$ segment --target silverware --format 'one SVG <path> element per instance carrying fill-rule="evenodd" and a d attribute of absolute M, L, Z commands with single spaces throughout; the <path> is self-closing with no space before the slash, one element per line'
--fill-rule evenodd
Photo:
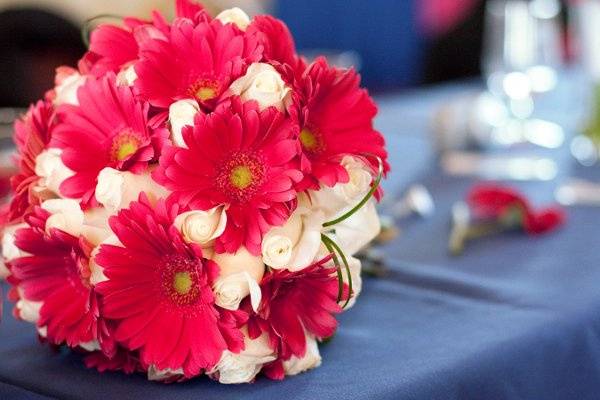
<path fill-rule="evenodd" d="M 561 205 L 568 206 L 574 206 L 578 205 L 587 206 L 593 206 L 597 207 L 600 206 L 600 184 L 582 179 L 573 179 L 561 185 L 555 190 L 555 198 Z"/>
<path fill-rule="evenodd" d="M 543 181 L 548 181 L 553 179 L 557 176 L 558 168 L 555 162 L 551 159 L 545 157 L 535 156 L 491 155 L 484 155 L 477 153 L 453 151 L 443 155 L 440 162 L 443 170 L 446 174 L 454 176 L 475 176 L 483 179 L 496 180 L 507 180 L 530 181 L 534 180 Z"/>
<path fill-rule="evenodd" d="M 423 218 L 431 216 L 435 212 L 435 207 L 432 196 L 426 187 L 421 184 L 414 184 L 409 187 L 402 199 L 397 202 L 393 205 L 391 211 L 394 218 L 405 218 L 413 214 L 416 214 Z"/>

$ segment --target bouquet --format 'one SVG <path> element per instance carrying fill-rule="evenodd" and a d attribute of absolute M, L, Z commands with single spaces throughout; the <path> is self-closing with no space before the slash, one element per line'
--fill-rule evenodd
<path fill-rule="evenodd" d="M 100 24 L 91 33 L 89 49 L 75 68 L 58 67 L 55 85 L 14 124 L 19 172 L 12 179 L 13 196 L 1 245 L 16 318 L 34 323 L 41 339 L 52 346 L 66 346 L 84 354 L 84 364 L 102 371 L 146 372 L 150 380 L 179 381 L 205 374 L 222 383 L 252 382 L 260 371 L 277 380 L 320 365 L 318 343 L 336 333 L 338 313 L 352 306 L 361 289 L 360 262 L 352 256 L 376 236 L 380 226 L 374 203 L 383 195 L 378 184 L 389 169 L 383 136 L 372 127 L 377 108 L 353 70 L 336 69 L 321 58 L 309 63 L 297 54 L 287 26 L 271 16 L 248 17 L 241 9 L 231 8 L 214 17 L 190 0 L 176 0 L 176 18 L 170 23 L 156 12 L 149 21 L 125 17 L 120 25 Z"/>

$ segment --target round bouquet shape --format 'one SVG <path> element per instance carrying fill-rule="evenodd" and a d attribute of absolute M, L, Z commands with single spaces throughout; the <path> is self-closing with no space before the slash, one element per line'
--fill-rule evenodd
<path fill-rule="evenodd" d="M 175 20 L 169 22 L 156 12 L 150 21 L 125 17 L 118 25 L 100 24 L 91 32 L 89 49 L 76 68 L 58 67 L 55 85 L 15 123 L 18 174 L 11 179 L 14 196 L 6 212 L 2 249 L 15 317 L 33 323 L 41 339 L 51 345 L 70 347 L 84 354 L 84 363 L 101 371 L 145 372 L 150 380 L 179 381 L 204 375 L 223 383 L 252 382 L 261 371 L 269 378 L 280 379 L 321 365 L 318 342 L 335 335 L 338 314 L 352 306 L 361 290 L 360 261 L 353 256 L 379 233 L 380 225 L 375 206 L 382 193 L 378 185 L 389 169 L 383 136 L 372 127 L 377 108 L 353 70 L 337 69 L 321 58 L 309 63 L 297 54 L 286 24 L 269 16 L 250 17 L 235 7 L 212 17 L 199 4 L 177 0 Z"/>

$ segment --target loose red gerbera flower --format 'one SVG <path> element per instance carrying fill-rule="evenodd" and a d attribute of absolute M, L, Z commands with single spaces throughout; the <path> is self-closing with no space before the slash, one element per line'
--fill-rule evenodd
<path fill-rule="evenodd" d="M 510 224 L 514 222 L 522 226 L 525 231 L 530 234 L 538 234 L 553 230 L 564 223 L 565 217 L 563 210 L 556 207 L 551 207 L 537 211 L 533 209 L 525 197 L 511 188 L 492 184 L 479 184 L 472 188 L 468 195 L 467 200 L 470 207 L 475 217 L 483 219 L 487 219 L 500 220 Z"/>
<path fill-rule="evenodd" d="M 160 148 L 168 139 L 168 131 L 164 128 L 153 128 L 148 121 L 149 104 L 136 100 L 131 88 L 116 85 L 114 74 L 109 74 L 105 77 L 98 79 L 90 78 L 78 91 L 79 106 L 63 105 L 58 110 L 63 121 L 54 131 L 52 145 L 63 149 L 62 160 L 65 165 L 76 173 L 64 181 L 60 186 L 61 193 L 70 198 L 82 198 L 82 205 L 93 204 L 95 187 L 98 174 L 103 168 L 107 167 L 139 173 L 145 170 L 150 162 L 157 159 Z"/>
<path fill-rule="evenodd" d="M 153 365 L 160 369 L 174 369 L 182 368 L 187 378 L 213 367 L 219 360 L 224 349 L 239 353 L 244 347 L 243 335 L 238 328 L 247 320 L 246 312 L 222 310 L 214 304 L 215 299 L 211 287 L 219 272 L 218 264 L 203 258 L 199 247 L 185 243 L 181 235 L 173 225 L 178 209 L 178 205 L 168 206 L 162 199 L 153 208 L 143 192 L 138 202 L 132 202 L 129 209 L 125 209 L 110 220 L 111 227 L 124 246 L 102 245 L 95 261 L 103 267 L 108 280 L 97 285 L 97 289 L 103 296 L 104 316 L 116 322 L 114 338 L 131 351 L 139 350 L 141 363 L 145 366 Z"/>
<path fill-rule="evenodd" d="M 166 40 L 156 39 L 147 41 L 141 45 L 140 61 L 134 66 L 138 77 L 135 84 L 141 95 L 155 106 L 165 108 L 175 101 L 183 99 L 196 99 L 205 110 L 212 110 L 221 94 L 228 89 L 230 83 L 245 73 L 247 65 L 261 59 L 262 49 L 255 35 L 246 35 L 233 24 L 222 24 L 219 20 L 202 21 L 197 24 L 186 18 L 179 18 L 174 21 Z"/>
<path fill-rule="evenodd" d="M 251 338 L 257 338 L 263 331 L 269 335 L 270 345 L 277 352 L 280 361 L 287 360 L 292 356 L 303 357 L 306 350 L 306 337 L 305 330 L 318 338 L 325 338 L 333 335 L 337 327 L 337 322 L 334 315 L 343 311 L 337 300 L 339 285 L 334 269 L 325 265 L 332 257 L 327 257 L 302 270 L 294 272 L 286 270 L 274 270 L 264 276 L 260 284 L 262 295 L 262 299 L 257 313 L 251 317 L 248 323 L 248 331 Z"/>
<path fill-rule="evenodd" d="M 303 177 L 291 162 L 298 154 L 298 147 L 293 137 L 297 132 L 291 121 L 273 107 L 260 111 L 257 102 L 242 103 L 237 99 L 233 99 L 211 114 L 197 114 L 194 127 L 185 127 L 183 135 L 187 148 L 166 146 L 160 159 L 160 165 L 153 176 L 156 181 L 173 191 L 172 197 L 184 205 L 188 205 L 193 209 L 207 210 L 222 204 L 227 206 L 227 225 L 225 231 L 216 241 L 217 252 L 234 252 L 243 244 L 254 255 L 259 254 L 263 234 L 270 226 L 282 225 L 293 211 L 290 202 L 297 197 L 293 185 Z"/>
<path fill-rule="evenodd" d="M 18 285 L 23 297 L 30 301 L 43 302 L 37 327 L 47 327 L 47 339 L 54 344 L 66 344 L 73 347 L 97 340 L 110 352 L 110 340 L 105 343 L 103 339 L 107 336 L 107 328 L 99 316 L 98 301 L 97 296 L 89 281 L 91 274 L 89 261 L 92 245 L 83 238 L 78 238 L 57 229 L 50 229 L 49 233 L 45 233 L 45 223 L 50 213 L 36 206 L 33 212 L 25 217 L 30 227 L 17 230 L 15 244 L 18 248 L 31 255 L 13 259 L 10 264 L 11 283 Z"/>
<path fill-rule="evenodd" d="M 35 172 L 35 166 L 36 158 L 45 148 L 51 138 L 54 125 L 54 118 L 53 109 L 50 103 L 39 100 L 36 104 L 31 106 L 25 116 L 15 122 L 15 127 L 14 139 L 17 149 L 17 161 L 19 169 L 19 173 L 11 178 L 11 185 L 14 192 L 14 197 L 11 202 L 8 220 L 13 221 L 22 218 L 25 213 L 31 210 L 31 206 L 39 203 L 39 199 L 32 194 L 31 189 L 35 186 L 39 179 Z"/>
<path fill-rule="evenodd" d="M 303 151 L 302 158 L 303 171 L 308 172 L 303 183 L 308 188 L 318 189 L 320 183 L 331 186 L 339 182 L 348 182 L 349 178 L 347 172 L 340 163 L 344 155 L 369 156 L 374 171 L 378 170 L 378 161 L 371 156 L 378 156 L 384 164 L 384 173 L 389 170 L 383 136 L 373 128 L 373 119 L 377 112 L 377 108 L 365 89 L 359 88 L 360 78 L 354 70 L 342 70 L 329 67 L 324 59 L 320 58 L 310 65 L 296 84 L 296 92 L 294 96 L 301 129 L 299 140 Z"/>

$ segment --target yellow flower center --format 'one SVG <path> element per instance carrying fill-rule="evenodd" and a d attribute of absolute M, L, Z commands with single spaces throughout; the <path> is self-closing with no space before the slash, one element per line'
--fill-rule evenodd
<path fill-rule="evenodd" d="M 320 135 L 316 132 L 305 127 L 301 131 L 299 137 L 300 142 L 304 150 L 310 153 L 316 153 L 320 152 L 323 148 L 323 144 Z"/>
<path fill-rule="evenodd" d="M 216 89 L 211 87 L 200 87 L 196 92 L 196 98 L 202 101 L 205 101 L 210 100 L 216 97 L 217 95 Z"/>
<path fill-rule="evenodd" d="M 117 152 L 116 156 L 119 161 L 125 160 L 124 159 L 133 154 L 137 151 L 137 143 L 132 142 L 134 141 L 131 141 L 121 144 L 117 151 Z"/>
<path fill-rule="evenodd" d="M 239 189 L 244 189 L 251 185 L 253 180 L 253 176 L 252 172 L 248 166 L 244 165 L 240 165 L 235 167 L 231 171 L 230 178 L 231 184 L 235 187 Z"/>
<path fill-rule="evenodd" d="M 123 161 L 138 151 L 140 146 L 140 140 L 137 134 L 129 129 L 126 129 L 114 137 L 111 148 L 111 158 L 115 161 Z"/>
<path fill-rule="evenodd" d="M 267 171 L 262 157 L 259 153 L 243 152 L 239 152 L 230 155 L 223 160 L 217 171 L 216 182 L 217 187 L 233 202 L 245 202 L 251 199 L 264 182 Z"/>
<path fill-rule="evenodd" d="M 215 98 L 219 95 L 219 84 L 216 80 L 204 79 L 200 79 L 190 86 L 188 90 L 188 93 L 199 101 L 204 102 L 211 100 Z"/>
<path fill-rule="evenodd" d="M 185 272 L 176 272 L 173 277 L 173 288 L 177 293 L 181 295 L 185 295 L 189 293 L 192 287 L 193 281 L 191 276 L 189 272 L 183 271 Z"/>

